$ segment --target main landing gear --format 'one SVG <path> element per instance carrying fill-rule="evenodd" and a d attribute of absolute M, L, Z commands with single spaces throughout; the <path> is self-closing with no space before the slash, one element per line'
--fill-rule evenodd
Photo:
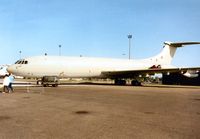
<path fill-rule="evenodd" d="M 126 85 L 127 81 L 126 83 L 126 80 L 119 79 L 115 79 L 114 82 L 115 85 Z M 132 86 L 141 86 L 141 82 L 140 82 L 137 80 L 132 80 L 131 83 Z"/>
<path fill-rule="evenodd" d="M 132 86 L 141 86 L 141 82 L 140 82 L 137 80 L 132 80 L 131 83 Z"/>
<path fill-rule="evenodd" d="M 114 84 L 117 85 L 126 85 L 126 80 L 116 79 L 115 78 Z"/>

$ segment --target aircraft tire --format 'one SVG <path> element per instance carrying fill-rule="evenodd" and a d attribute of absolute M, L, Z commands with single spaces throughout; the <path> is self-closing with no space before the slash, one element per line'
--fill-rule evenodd
<path fill-rule="evenodd" d="M 126 85 L 126 80 L 120 80 L 116 79 L 115 81 L 115 85 Z"/>
<path fill-rule="evenodd" d="M 131 83 L 132 86 L 141 86 L 141 82 L 140 82 L 137 80 L 132 80 Z"/>

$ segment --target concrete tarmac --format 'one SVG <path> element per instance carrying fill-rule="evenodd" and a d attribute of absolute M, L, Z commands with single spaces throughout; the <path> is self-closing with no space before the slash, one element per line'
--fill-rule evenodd
<path fill-rule="evenodd" d="M 190 139 L 195 139 L 200 138 L 200 87 L 161 86 L 145 87 L 119 86 L 105 85 L 75 85 L 60 86 L 56 88 L 50 87 L 15 87 L 15 93 L 5 94 L 0 93 L 0 139 L 80 139 L 143 139 L 175 139 L 179 138 Z"/>

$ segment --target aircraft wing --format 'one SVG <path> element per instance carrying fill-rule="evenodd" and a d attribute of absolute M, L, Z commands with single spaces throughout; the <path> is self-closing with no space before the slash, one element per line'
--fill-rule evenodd
<path fill-rule="evenodd" d="M 200 71 L 200 67 L 194 67 L 190 68 L 167 68 L 161 69 L 163 68 L 147 69 L 131 70 L 111 71 L 106 71 L 102 72 L 102 77 L 109 78 L 131 78 L 140 77 L 138 76 L 144 77 L 148 75 L 153 75 L 157 73 L 166 73 L 164 74 L 171 73 L 176 73 L 176 72 L 184 74 L 185 73 L 189 70 L 197 71 L 198 72 Z"/>

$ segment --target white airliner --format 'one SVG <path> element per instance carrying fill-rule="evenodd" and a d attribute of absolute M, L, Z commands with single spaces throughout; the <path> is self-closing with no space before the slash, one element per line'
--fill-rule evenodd
<path fill-rule="evenodd" d="M 7 70 L 17 76 L 41 78 L 45 76 L 55 76 L 61 78 L 108 78 L 115 79 L 115 84 L 124 84 L 126 83 L 124 79 L 135 79 L 139 76 L 142 77 L 153 74 L 158 73 L 167 73 L 176 72 L 185 73 L 189 70 L 200 70 L 200 67 L 186 68 L 178 68 L 171 65 L 171 62 L 177 48 L 186 45 L 191 45 L 200 44 L 200 42 L 181 42 L 175 43 L 169 42 L 165 42 L 163 50 L 156 56 L 145 59 L 136 60 L 120 59 L 97 58 L 81 57 L 52 56 L 39 56 L 27 58 L 19 60 L 13 65 L 9 66 Z M 135 80 L 133 80 L 134 85 Z"/>

